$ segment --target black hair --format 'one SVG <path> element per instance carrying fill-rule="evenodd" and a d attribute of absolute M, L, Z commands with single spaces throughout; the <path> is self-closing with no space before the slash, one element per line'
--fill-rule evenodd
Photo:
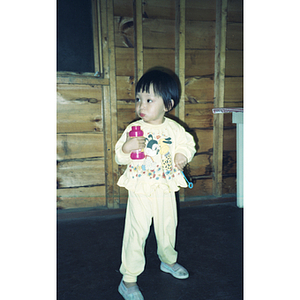
<path fill-rule="evenodd" d="M 156 70 L 151 70 L 145 73 L 140 79 L 136 85 L 135 89 L 135 93 L 147 91 L 145 92 L 149 93 L 151 83 L 153 86 L 153 90 L 155 95 L 161 96 L 164 102 L 165 107 L 168 111 L 168 112 L 172 110 L 179 102 L 180 96 L 178 80 L 175 76 L 175 73 L 173 76 L 167 72 L 154 69 Z M 174 102 L 174 106 L 172 108 L 171 98 Z"/>

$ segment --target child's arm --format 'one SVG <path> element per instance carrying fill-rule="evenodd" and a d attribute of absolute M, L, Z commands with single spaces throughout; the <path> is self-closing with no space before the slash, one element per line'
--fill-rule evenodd
<path fill-rule="evenodd" d="M 145 139 L 143 136 L 139 137 L 135 137 L 131 138 L 129 137 L 129 133 L 127 133 L 126 140 L 122 147 L 122 151 L 125 153 L 131 153 L 132 151 L 144 149 L 145 147 Z"/>
<path fill-rule="evenodd" d="M 183 171 L 183 169 L 186 165 L 188 163 L 192 160 L 193 157 L 196 152 L 195 146 L 195 142 L 193 136 L 187 132 L 186 132 L 184 128 L 180 128 L 178 135 L 176 137 L 176 144 L 174 160 L 175 165 L 177 166 L 180 171 Z"/>
<path fill-rule="evenodd" d="M 131 151 L 142 149 L 145 147 L 145 139 L 144 137 L 140 137 L 130 138 L 129 136 L 129 132 L 125 130 L 115 146 L 115 159 L 117 163 L 117 164 L 122 165 L 130 164 L 131 160 L 130 155 Z"/>
<path fill-rule="evenodd" d="M 180 153 L 176 153 L 174 158 L 174 162 L 177 167 L 180 171 L 183 171 L 184 168 L 188 162 L 188 160 L 186 156 Z"/>

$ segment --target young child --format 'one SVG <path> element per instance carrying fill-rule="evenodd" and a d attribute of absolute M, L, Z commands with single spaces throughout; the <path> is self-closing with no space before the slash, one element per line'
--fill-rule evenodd
<path fill-rule="evenodd" d="M 184 279 L 189 277 L 188 271 L 177 263 L 177 252 L 174 248 L 175 246 L 177 219 L 177 212 L 175 194 L 181 187 L 188 187 L 181 172 L 187 163 L 191 161 L 196 151 L 193 137 L 177 122 L 165 117 L 165 113 L 173 109 L 179 103 L 179 88 L 174 78 L 167 73 L 157 70 L 153 70 L 144 74 L 136 85 L 136 102 L 135 107 L 136 113 L 141 119 L 129 125 L 115 146 L 116 162 L 121 165 L 127 165 L 127 169 L 118 181 L 118 186 L 128 189 L 128 199 L 122 250 L 122 263 L 120 268 L 123 278 L 118 289 L 121 295 L 127 300 L 140 300 L 144 299 L 137 285 L 137 277 L 143 272 L 145 264 L 144 249 L 151 225 L 152 219 L 157 243 L 157 253 L 161 262 L 160 269 L 179 279 Z M 145 136 L 132 138 L 128 136 L 132 126 L 140 126 Z M 130 155 L 131 151 L 144 149 L 145 158 L 140 160 L 131 160 Z"/>

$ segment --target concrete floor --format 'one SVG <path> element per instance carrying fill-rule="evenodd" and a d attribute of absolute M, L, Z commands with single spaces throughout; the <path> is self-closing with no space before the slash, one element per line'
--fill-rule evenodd
<path fill-rule="evenodd" d="M 160 263 L 156 253 L 156 241 L 152 227 L 148 238 L 145 251 L 146 259 L 145 271 L 138 277 L 138 283 L 145 299 L 168 300 L 177 300 L 181 299 L 190 300 L 239 300 L 243 299 L 243 209 L 237 208 L 234 202 L 216 205 L 205 205 L 180 208 L 178 212 L 179 221 L 176 248 L 179 253 L 178 262 L 188 269 L 190 275 L 189 279 L 179 280 L 160 271 L 159 267 Z M 124 224 L 124 210 L 92 210 L 83 212 L 59 212 L 57 220 L 58 246 L 57 252 L 58 300 L 123 300 L 122 296 L 118 293 L 117 288 L 122 277 L 119 271 L 122 239 Z"/>

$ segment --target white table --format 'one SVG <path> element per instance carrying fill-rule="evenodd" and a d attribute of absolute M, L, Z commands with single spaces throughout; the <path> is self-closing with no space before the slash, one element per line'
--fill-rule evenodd
<path fill-rule="evenodd" d="M 219 113 L 232 113 L 232 122 L 236 124 L 237 135 L 236 139 L 237 157 L 237 205 L 239 208 L 243 208 L 243 199 L 244 201 L 243 192 L 243 160 L 244 162 L 243 155 L 243 108 L 214 108 L 212 110 L 214 114 Z"/>

